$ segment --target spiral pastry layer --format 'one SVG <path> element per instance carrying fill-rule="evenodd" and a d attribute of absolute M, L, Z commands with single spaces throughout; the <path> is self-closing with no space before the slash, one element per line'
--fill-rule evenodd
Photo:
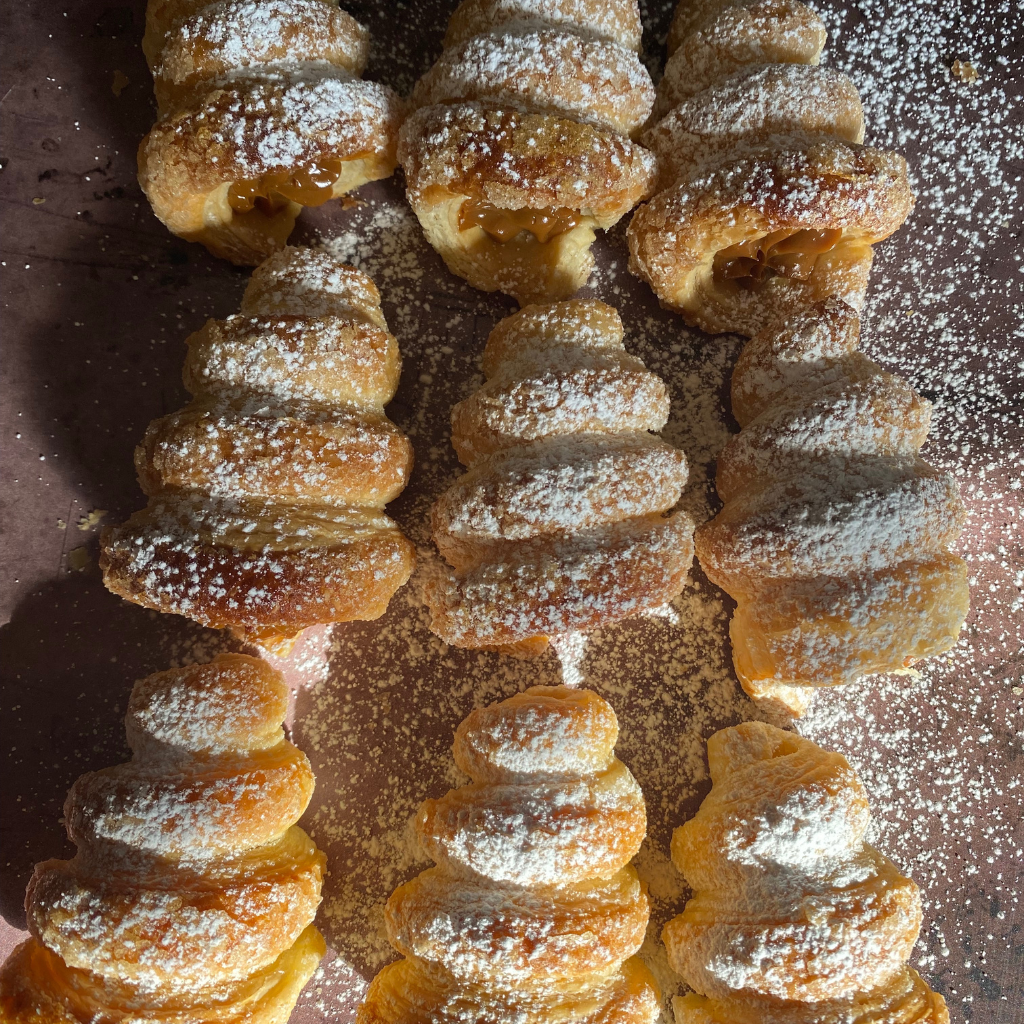
<path fill-rule="evenodd" d="M 585 283 L 595 265 L 590 250 L 597 228 L 609 228 L 652 190 L 655 165 L 652 155 L 632 141 L 648 117 L 655 97 L 650 77 L 637 56 L 641 30 L 637 0 L 464 0 L 453 14 L 441 58 L 417 84 L 411 100 L 416 109 L 401 130 L 398 154 L 406 173 L 408 198 L 429 240 L 453 272 L 484 291 L 503 290 L 523 303 L 563 299 Z"/>
<path fill-rule="evenodd" d="M 695 893 L 682 913 L 668 923 L 662 933 L 671 965 L 696 993 L 673 1000 L 678 1024 L 949 1024 L 945 1002 L 906 964 L 922 924 L 919 889 L 886 858 L 863 840 L 871 817 L 864 788 L 846 760 L 797 735 L 762 723 L 751 722 L 717 732 L 707 743 L 713 788 L 694 817 L 674 832 L 671 857 Z"/>
<path fill-rule="evenodd" d="M 366 29 L 328 0 L 149 0 L 144 48 L 152 72 L 160 119 L 139 147 L 139 180 L 158 218 L 176 235 L 205 244 L 213 254 L 240 264 L 257 264 L 285 245 L 302 206 L 315 206 L 394 171 L 398 131 L 404 111 L 399 97 L 385 85 L 359 80 L 368 55 L 369 39 Z"/>
<path fill-rule="evenodd" d="M 189 338 L 184 380 L 194 399 L 185 409 L 153 422 L 136 452 L 137 475 L 150 503 L 125 523 L 104 533 L 101 564 L 108 589 L 147 608 L 177 613 L 270 647 L 286 645 L 310 624 L 377 618 L 412 571 L 414 548 L 382 510 L 406 486 L 412 463 L 411 443 L 383 413 L 398 384 L 401 356 L 380 310 L 380 296 L 371 279 L 320 251 L 289 247 L 256 269 L 242 301 L 242 314 L 208 324 Z"/>
<path fill-rule="evenodd" d="M 649 432 L 662 429 L 669 414 L 669 398 L 664 382 L 624 349 L 622 323 L 615 309 L 595 300 L 572 300 L 547 306 L 530 306 L 501 322 L 489 337 L 483 359 L 486 384 L 452 410 L 452 441 L 461 461 L 470 468 L 437 502 L 433 511 L 433 535 L 439 550 L 454 569 L 433 581 L 427 592 L 434 632 L 455 646 L 511 648 L 522 654 L 542 651 L 548 637 L 591 629 L 664 604 L 680 593 L 692 560 L 692 522 L 685 513 L 664 516 L 676 504 L 687 478 L 686 456 Z"/>
<path fill-rule="evenodd" d="M 658 156 L 658 194 L 637 212 L 629 226 L 630 269 L 649 283 L 664 306 L 680 312 L 687 322 L 711 333 L 728 331 L 752 335 L 772 321 L 835 294 L 858 309 L 863 301 L 875 245 L 902 225 L 914 203 L 903 159 L 896 154 L 862 146 L 864 123 L 858 91 L 846 75 L 817 65 L 827 35 L 817 14 L 798 0 L 681 0 L 669 38 L 670 54 L 655 106 L 656 123 L 645 131 L 641 141 Z"/>
<path fill-rule="evenodd" d="M 659 1019 L 659 997 L 652 976 L 634 955 L 642 942 L 650 912 L 646 893 L 629 861 L 639 849 L 647 826 L 642 792 L 626 767 L 613 756 L 618 727 L 612 707 L 591 691 L 538 686 L 498 704 L 475 711 L 456 730 L 454 761 L 473 781 L 437 800 L 425 800 L 415 822 L 421 845 L 437 864 L 393 892 L 384 915 L 390 943 L 407 958 L 384 969 L 372 982 L 357 1019 L 360 1024 L 500 1022 L 590 1024 L 652 1024 Z"/>
<path fill-rule="evenodd" d="M 965 511 L 954 480 L 917 457 L 929 429 L 931 406 L 901 378 L 887 373 L 857 350 L 860 320 L 852 309 L 834 298 L 764 331 L 746 344 L 732 377 L 732 406 L 742 429 L 718 456 L 716 484 L 725 508 L 696 532 L 696 553 L 706 574 L 738 602 L 730 627 L 736 673 L 748 694 L 797 715 L 804 713 L 816 687 L 845 683 L 867 674 L 905 670 L 921 658 L 947 651 L 955 642 L 969 607 L 966 564 L 949 550 L 963 527 Z"/>
<path fill-rule="evenodd" d="M 240 655 L 222 655 L 211 663 L 159 673 L 135 683 L 125 722 L 132 761 L 79 777 L 64 806 L 66 827 L 78 851 L 70 861 L 50 860 L 37 865 L 25 898 L 30 938 L 13 952 L 0 973 L 0 1016 L 11 1024 L 76 1024 L 146 1020 L 174 1024 L 245 1022 L 249 1024 L 283 1024 L 326 948 L 313 923 L 326 859 L 297 823 L 314 790 L 307 757 L 285 740 L 281 725 L 288 705 L 284 678 L 264 662 Z"/>

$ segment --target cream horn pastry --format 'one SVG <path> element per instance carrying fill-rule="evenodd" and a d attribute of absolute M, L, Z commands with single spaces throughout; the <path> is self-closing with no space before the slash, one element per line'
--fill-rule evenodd
<path fill-rule="evenodd" d="M 664 927 L 663 938 L 671 965 L 695 992 L 673 999 L 676 1024 L 949 1024 L 947 1005 L 907 963 L 919 933 L 923 914 L 919 890 L 885 856 L 863 841 L 871 816 L 864 786 L 843 756 L 823 750 L 803 737 L 762 723 L 750 722 L 718 732 L 707 742 L 712 788 L 695 816 L 674 832 L 671 858 L 694 892 L 683 912 Z"/>
<path fill-rule="evenodd" d="M 143 1020 L 173 1024 L 283 1024 L 326 949 L 314 924 L 326 858 L 296 823 L 310 800 L 314 783 L 307 757 L 285 740 L 281 724 L 287 708 L 287 688 L 281 675 L 264 662 L 241 655 L 223 655 L 208 664 L 158 673 L 134 684 L 125 724 L 132 761 L 81 776 L 72 787 L 64 807 L 66 828 L 78 851 L 71 860 L 49 860 L 36 865 L 25 900 L 30 938 L 13 952 L 0 972 L 0 1017 L 8 1024 L 129 1024 Z"/>
<path fill-rule="evenodd" d="M 537 686 L 498 704 L 475 711 L 457 728 L 454 747 L 455 762 L 473 781 L 439 799 L 425 800 L 415 820 L 421 847 L 437 864 L 394 891 L 384 915 L 389 941 L 405 958 L 383 969 L 372 982 L 357 1017 L 358 1024 L 460 1024 L 489 1022 L 607 1024 L 653 1024 L 660 1019 L 660 1001 L 654 978 L 635 955 L 643 940 L 650 910 L 646 892 L 630 862 L 645 836 L 646 814 L 642 792 L 629 771 L 613 754 L 619 726 L 610 705 L 591 691 Z"/>
<path fill-rule="evenodd" d="M 405 488 L 413 464 L 410 441 L 383 413 L 398 384 L 401 356 L 381 314 L 379 293 L 369 277 L 318 250 L 288 247 L 257 268 L 242 300 L 242 314 L 211 322 L 189 338 L 183 380 L 194 396 L 187 408 L 152 422 L 135 454 L 139 480 L 150 501 L 145 509 L 103 535 L 101 564 L 108 589 L 145 607 L 181 614 L 212 628 L 228 628 L 244 639 L 273 648 L 286 645 L 308 625 L 377 618 L 412 571 L 415 550 L 382 508 Z"/>
<path fill-rule="evenodd" d="M 743 687 L 753 697 L 794 715 L 803 713 L 817 687 L 846 683 L 868 674 L 905 670 L 921 659 L 952 648 L 970 606 L 966 563 L 951 550 L 963 527 L 966 513 L 953 478 L 924 462 L 917 453 L 927 438 L 932 406 L 902 378 L 886 372 L 859 351 L 859 320 L 854 310 L 834 298 L 766 329 L 746 343 L 732 376 L 732 409 L 742 428 L 718 456 L 716 486 L 725 507 L 696 533 L 697 555 L 706 574 L 738 602 L 730 627 L 735 668 Z"/>
<path fill-rule="evenodd" d="M 408 197 L 428 239 L 453 272 L 484 291 L 505 291 L 523 304 L 565 298 L 585 283 L 595 265 L 590 250 L 597 228 L 608 229 L 652 190 L 655 167 L 653 156 L 632 140 L 647 120 L 654 100 L 654 86 L 638 57 L 641 29 L 637 0 L 464 0 L 452 16 L 442 56 L 418 83 L 411 98 L 415 111 L 402 127 L 398 155 L 406 175 Z"/>
<path fill-rule="evenodd" d="M 641 138 L 659 159 L 658 194 L 636 213 L 628 229 L 631 269 L 651 285 L 663 306 L 680 312 L 689 323 L 712 333 L 732 331 L 751 336 L 769 322 L 836 294 L 858 309 L 862 305 L 875 245 L 901 226 L 914 204 L 905 162 L 898 154 L 863 146 L 864 122 L 858 91 L 847 76 L 817 64 L 826 35 L 818 15 L 797 0 L 736 0 L 684 3 L 679 6 L 670 39 L 670 56 L 659 89 L 653 122 Z"/>
<path fill-rule="evenodd" d="M 667 422 L 670 401 L 664 382 L 624 349 L 622 320 L 613 308 L 595 300 L 571 300 L 547 306 L 533 305 L 500 322 L 488 339 L 482 362 L 487 383 L 452 411 L 452 443 L 468 471 L 441 496 L 433 509 L 433 536 L 440 552 L 452 567 L 427 586 L 433 631 L 455 646 L 501 648 L 522 654 L 542 651 L 549 637 L 591 629 L 663 605 L 681 592 L 692 560 L 692 520 L 682 511 L 670 516 L 688 476 L 685 455 L 653 434 Z"/>
<path fill-rule="evenodd" d="M 149 0 L 143 46 L 153 75 L 159 118 L 139 149 L 139 180 L 158 218 L 176 235 L 205 244 L 213 254 L 240 264 L 257 264 L 285 245 L 302 206 L 317 206 L 373 180 L 388 177 L 396 165 L 397 134 L 405 108 L 396 94 L 386 86 L 360 80 L 370 48 L 367 30 L 330 0 Z"/>

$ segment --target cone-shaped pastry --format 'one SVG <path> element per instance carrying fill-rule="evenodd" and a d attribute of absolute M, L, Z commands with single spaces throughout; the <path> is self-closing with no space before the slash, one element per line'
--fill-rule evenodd
<path fill-rule="evenodd" d="M 872 260 L 872 245 L 888 236 L 906 219 L 913 202 L 904 160 L 895 154 L 861 146 L 864 116 L 855 86 L 845 75 L 817 65 L 826 34 L 818 15 L 797 0 L 682 0 L 670 36 L 670 56 L 654 108 L 658 122 L 641 137 L 659 161 L 658 195 L 635 215 L 629 227 L 630 268 L 650 284 L 664 306 L 682 313 L 687 322 L 711 332 L 733 331 L 751 336 L 771 321 L 833 294 L 860 308 Z"/>
<path fill-rule="evenodd" d="M 630 140 L 646 121 L 654 100 L 653 84 L 637 55 L 641 31 L 637 0 L 463 0 L 452 17 L 441 58 L 418 84 L 411 99 L 417 109 L 400 131 L 399 158 L 406 172 L 408 198 L 429 240 L 453 272 L 484 291 L 501 290 L 524 303 L 565 298 L 586 282 L 594 265 L 590 249 L 596 228 L 608 228 L 651 192 L 654 181 L 654 157 Z"/>
<path fill-rule="evenodd" d="M 372 180 L 390 176 L 396 164 L 397 135 L 404 107 L 391 88 L 358 79 L 368 58 L 368 31 L 329 0 L 149 0 L 144 49 L 153 74 L 160 119 L 139 147 L 139 180 L 158 218 L 176 235 L 205 244 L 211 252 L 239 264 L 256 264 L 284 246 L 302 207 L 318 205 Z"/>
<path fill-rule="evenodd" d="M 135 456 L 140 482 L 150 500 L 147 507 L 104 535 L 101 564 L 108 589 L 149 608 L 182 614 L 213 628 L 229 627 L 242 638 L 269 646 L 286 644 L 312 624 L 377 618 L 411 572 L 415 549 L 382 510 L 406 486 L 413 456 L 408 439 L 384 415 L 383 406 L 393 396 L 401 369 L 397 343 L 387 329 L 372 280 L 316 249 L 288 248 L 257 268 L 242 301 L 242 314 L 212 322 L 190 337 L 183 379 L 195 398 L 185 409 L 152 422 Z"/>
<path fill-rule="evenodd" d="M 948 650 L 954 643 L 969 607 L 966 564 L 949 550 L 962 529 L 966 514 L 954 481 L 916 456 L 928 433 L 931 406 L 901 378 L 887 373 L 858 351 L 859 320 L 852 309 L 834 298 L 768 329 L 746 344 L 732 377 L 732 411 L 743 428 L 718 457 L 716 485 L 725 506 L 716 518 L 697 529 L 696 548 L 704 572 L 738 602 L 730 627 L 736 671 L 746 692 L 798 715 L 804 711 L 816 687 L 845 683 L 867 674 L 904 670 L 919 659 Z"/>
<path fill-rule="evenodd" d="M 613 756 L 618 727 L 612 707 L 591 691 L 537 686 L 508 700 L 472 713 L 455 732 L 455 761 L 473 782 L 421 806 L 416 822 L 420 842 L 436 864 L 392 893 L 384 916 L 390 943 L 407 958 L 384 969 L 371 984 L 357 1024 L 459 1024 L 515 1021 L 519 1024 L 649 1024 L 659 1020 L 659 998 L 653 978 L 635 954 L 643 940 L 649 913 L 647 896 L 630 862 L 645 836 L 646 816 L 642 793 L 628 769 Z"/>
<path fill-rule="evenodd" d="M 78 851 L 71 861 L 51 860 L 37 865 L 25 898 L 30 938 L 11 954 L 0 975 L 0 1017 L 8 1024 L 71 1024 L 132 1022 L 283 1024 L 324 952 L 324 941 L 313 925 L 326 858 L 296 824 L 313 794 L 313 778 L 306 757 L 285 740 L 281 724 L 287 708 L 287 689 L 281 675 L 261 660 L 224 654 L 211 663 L 159 673 L 135 683 L 125 720 L 132 761 L 79 777 L 64 803 L 65 822 Z"/>
<path fill-rule="evenodd" d="M 665 926 L 663 937 L 671 965 L 697 993 L 674 999 L 676 1024 L 949 1024 L 945 1002 L 906 964 L 920 930 L 922 914 L 919 889 L 886 858 L 863 840 L 871 816 L 864 788 L 846 760 L 792 733 L 753 721 L 718 732 L 707 743 L 713 787 L 694 818 L 675 831 L 671 857 L 695 893 L 683 912 Z"/>
<path fill-rule="evenodd" d="M 432 529 L 440 552 L 455 569 L 427 588 L 433 630 L 447 642 L 460 647 L 518 647 L 516 653 L 538 653 L 549 637 L 592 628 L 662 605 L 680 593 L 692 560 L 692 521 L 681 511 L 667 518 L 688 477 L 685 455 L 650 433 L 665 426 L 670 401 L 663 381 L 623 348 L 623 326 L 615 309 L 595 300 L 573 300 L 547 306 L 530 306 L 501 322 L 489 337 L 482 362 L 487 383 L 452 410 L 452 441 L 461 461 L 471 469 L 436 502 Z"/>

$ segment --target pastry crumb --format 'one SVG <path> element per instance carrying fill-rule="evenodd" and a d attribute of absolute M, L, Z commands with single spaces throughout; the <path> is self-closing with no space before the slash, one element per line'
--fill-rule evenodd
<path fill-rule="evenodd" d="M 953 62 L 950 69 L 953 76 L 966 84 L 975 84 L 979 79 L 979 73 L 975 66 L 970 62 L 962 61 L 958 59 Z"/>
<path fill-rule="evenodd" d="M 94 509 L 86 515 L 80 517 L 76 525 L 80 531 L 86 531 L 93 528 L 108 514 L 108 510 L 98 509 Z"/>
<path fill-rule="evenodd" d="M 79 547 L 72 550 L 68 553 L 67 560 L 69 571 L 82 572 L 90 565 L 92 560 L 89 552 L 86 547 Z"/>

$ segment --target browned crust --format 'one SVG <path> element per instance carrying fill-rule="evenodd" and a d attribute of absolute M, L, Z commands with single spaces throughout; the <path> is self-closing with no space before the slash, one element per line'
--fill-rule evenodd
<path fill-rule="evenodd" d="M 333 159 L 341 162 L 341 174 L 332 191 L 335 196 L 391 174 L 396 164 L 397 134 L 405 106 L 395 93 L 383 85 L 357 80 L 342 69 L 240 72 L 211 87 L 200 105 L 158 121 L 139 147 L 139 181 L 157 216 L 175 235 L 205 244 L 213 254 L 240 264 L 255 265 L 284 246 L 301 206 L 291 201 L 271 216 L 255 208 L 243 214 L 232 210 L 226 195 L 231 182 L 257 179 L 270 171 L 292 171 Z"/>
<path fill-rule="evenodd" d="M 857 1021 L 883 1021 L 887 1024 L 949 1024 L 950 1019 L 947 1006 L 942 996 L 932 990 L 913 968 L 906 967 L 884 985 L 869 993 L 861 994 L 855 1008 Z M 737 1020 L 735 1001 L 712 999 L 691 993 L 674 999 L 676 1024 L 733 1024 Z M 835 1000 L 814 1004 L 808 1013 L 794 1019 L 802 1024 L 845 1024 L 852 1019 L 849 1001 Z"/>
<path fill-rule="evenodd" d="M 701 22 L 696 31 L 686 36 L 667 61 L 655 105 L 655 116 L 659 117 L 685 98 L 752 64 L 817 63 L 828 34 L 814 10 L 797 0 L 748 0 L 721 5 L 713 16 Z"/>
<path fill-rule="evenodd" d="M 739 300 L 755 306 L 758 300 L 739 295 L 735 283 L 711 283 L 713 254 L 737 242 L 784 229 L 843 229 L 843 251 L 854 272 L 863 252 L 870 261 L 870 245 L 884 239 L 901 225 L 914 205 L 904 158 L 894 153 L 863 147 L 836 139 L 787 137 L 766 143 L 763 152 L 726 165 L 660 193 L 635 213 L 627 231 L 631 271 L 648 282 L 664 306 L 682 313 L 689 322 L 712 332 L 731 330 L 752 334 L 789 309 L 771 307 L 766 297 L 764 308 L 742 309 Z M 799 281 L 775 289 L 775 293 L 789 289 L 813 301 L 825 295 L 802 295 L 807 289 Z M 829 262 L 827 252 L 818 262 Z"/>
<path fill-rule="evenodd" d="M 803 145 L 784 139 L 785 147 L 772 153 L 769 149 L 662 192 L 635 213 L 629 228 L 631 251 L 638 262 L 657 258 L 660 246 L 669 246 L 683 268 L 701 261 L 714 245 L 716 229 L 740 209 L 753 211 L 774 228 L 853 229 L 868 244 L 885 239 L 903 223 L 914 202 L 907 175 L 906 161 L 898 154 L 835 140 L 809 139 Z"/>
<path fill-rule="evenodd" d="M 785 3 L 787 7 L 794 5 L 783 0 L 724 0 L 679 0 L 670 27 L 667 39 L 667 52 L 671 56 L 690 35 L 712 22 L 725 12 L 738 9 L 757 13 L 762 10 L 769 15 Z M 818 18 L 811 9 L 807 8 L 810 16 Z"/>
<path fill-rule="evenodd" d="M 369 56 L 369 31 L 350 15 L 324 0 L 213 0 L 182 19 L 180 7 L 176 15 L 176 30 L 168 35 L 153 69 L 154 90 L 161 114 L 184 107 L 209 87 L 209 83 L 242 67 L 256 67 L 277 62 L 327 61 L 360 77 Z"/>
<path fill-rule="evenodd" d="M 500 963 L 505 970 L 512 964 L 536 981 L 549 983 L 562 979 L 585 979 L 588 974 L 611 969 L 641 948 L 651 908 L 632 867 L 626 867 L 610 879 L 537 891 L 522 890 L 501 914 L 497 928 L 482 926 L 492 921 L 493 892 L 485 888 L 481 893 L 467 888 L 464 878 L 436 867 L 425 871 L 392 893 L 384 914 L 390 943 L 405 956 L 419 955 L 427 963 L 444 963 L 448 947 L 443 940 L 417 941 L 430 930 L 438 905 L 446 908 L 450 914 L 460 954 L 465 952 L 469 971 L 484 973 Z M 583 933 L 595 937 L 591 944 L 572 941 Z"/>
<path fill-rule="evenodd" d="M 309 165 L 323 158 L 349 159 L 366 152 L 377 156 L 386 177 L 395 165 L 396 140 L 402 114 L 402 102 L 386 85 L 354 79 L 341 73 L 318 78 L 280 76 L 271 80 L 242 77 L 209 91 L 201 105 L 156 123 L 139 148 L 139 179 L 158 216 L 186 196 L 207 194 L 226 182 L 253 179 L 269 171 Z M 265 145 L 273 133 L 287 133 L 288 142 L 280 157 L 266 156 Z"/>
<path fill-rule="evenodd" d="M 656 515 L 630 520 L 601 529 L 596 536 L 525 542 L 508 553 L 515 561 L 487 563 L 457 579 L 452 572 L 431 582 L 426 594 L 432 613 L 431 628 L 448 643 L 459 647 L 481 647 L 516 643 L 529 638 L 589 630 L 653 609 L 672 599 L 682 590 L 693 557 L 692 522 L 683 512 L 666 519 Z"/>
<path fill-rule="evenodd" d="M 600 218 L 619 217 L 652 192 L 655 176 L 655 160 L 649 152 L 626 138 L 566 119 L 505 109 L 487 109 L 474 102 L 451 106 L 426 106 L 409 117 L 401 129 L 398 150 L 412 202 L 436 189 L 451 194 L 483 198 L 502 209 L 564 207 Z"/>
<path fill-rule="evenodd" d="M 240 388 L 257 393 L 280 394 L 315 403 L 352 403 L 363 407 L 390 401 L 397 388 L 402 364 L 396 339 L 383 327 L 363 319 L 340 319 L 334 315 L 265 314 L 258 316 L 237 315 L 224 320 L 211 320 L 185 340 L 188 347 L 183 373 L 184 384 L 192 394 L 230 392 Z M 325 301 L 321 293 L 306 305 Z"/>
<path fill-rule="evenodd" d="M 153 894 L 159 898 L 165 891 L 159 885 L 147 887 L 145 880 L 128 877 L 97 879 L 83 876 L 74 861 L 51 860 L 37 865 L 26 898 L 30 931 L 69 964 L 85 969 L 107 967 L 121 982 L 138 983 L 160 971 L 162 984 L 173 988 L 176 978 L 192 978 L 194 973 L 217 971 L 223 977 L 243 978 L 289 948 L 316 915 L 326 857 L 311 844 L 305 859 L 287 864 L 258 878 L 233 878 L 180 888 L 174 906 L 165 906 L 158 920 L 138 920 L 133 911 Z M 209 937 L 193 926 L 215 904 L 223 915 L 216 949 L 210 950 Z M 97 916 L 104 922 L 105 939 L 99 949 L 91 929 Z M 160 932 L 155 942 L 149 929 Z"/>
<path fill-rule="evenodd" d="M 155 67 L 168 36 L 172 29 L 210 4 L 213 0 L 148 0 L 146 11 L 146 26 L 142 47 L 151 69 Z"/>
<path fill-rule="evenodd" d="M 753 65 L 687 98 L 641 136 L 641 141 L 658 159 L 659 191 L 760 146 L 771 136 L 794 134 L 832 135 L 850 142 L 862 143 L 864 134 L 863 110 L 856 87 L 848 77 L 832 68 L 799 64 Z"/>
<path fill-rule="evenodd" d="M 109 1019 L 110 1004 L 125 1007 L 120 1019 L 137 1015 L 137 996 L 128 986 L 108 979 L 104 982 L 88 972 L 69 968 L 33 937 L 21 944 L 4 963 L 0 979 L 0 1009 L 5 1024 L 80 1024 L 84 1020 Z M 242 982 L 221 987 L 217 1011 L 222 1017 L 237 1013 L 253 1024 L 269 1024 L 287 1019 L 304 985 L 313 974 L 326 951 L 326 944 L 315 927 L 310 925 L 291 948 L 287 950 L 271 965 Z M 176 993 L 169 1008 L 165 1002 L 153 996 L 154 1012 L 180 1015 L 181 995 Z"/>
<path fill-rule="evenodd" d="M 543 371 L 531 378 L 495 377 L 452 409 L 452 445 L 465 466 L 498 450 L 547 437 L 589 433 L 659 430 L 667 420 L 670 401 L 666 384 L 658 375 L 637 366 L 633 358 L 623 353 L 611 353 L 595 361 L 593 365 Z M 543 415 L 556 410 L 543 408 L 552 391 L 573 396 L 564 402 L 560 415 Z"/>
<path fill-rule="evenodd" d="M 530 1013 L 529 1021 L 578 1021 L 582 1024 L 655 1024 L 661 1017 L 660 993 L 653 975 L 638 957 L 632 957 L 622 965 L 620 972 L 600 986 L 587 987 L 583 993 L 535 993 L 532 1000 L 528 992 L 492 994 L 479 989 L 467 991 L 436 971 L 431 971 L 417 961 L 404 959 L 389 965 L 375 976 L 357 1013 L 356 1024 L 406 1024 L 444 1019 L 443 1014 L 450 1020 L 501 1020 L 511 1012 Z M 485 1005 L 481 1007 L 481 997 L 491 996 Z"/>
<path fill-rule="evenodd" d="M 229 628 L 249 640 L 260 641 L 294 636 L 313 624 L 374 619 L 383 614 L 392 595 L 410 577 L 415 557 L 414 547 L 397 529 L 379 532 L 337 547 L 280 551 L 248 551 L 201 541 L 198 537 L 175 538 L 149 525 L 145 511 L 104 534 L 100 564 L 108 590 L 136 603 L 161 612 L 181 614 L 211 628 Z"/>
<path fill-rule="evenodd" d="M 788 317 L 770 324 L 746 343 L 737 359 L 731 379 L 730 396 L 733 415 L 742 428 L 772 406 L 774 399 L 803 378 L 814 381 L 812 387 L 827 383 L 842 371 L 842 360 L 858 349 L 860 333 L 860 320 L 855 310 L 835 297 L 812 305 L 793 317 Z"/>
<path fill-rule="evenodd" d="M 152 422 L 136 452 L 136 466 L 142 490 L 148 495 L 174 490 L 239 493 L 266 498 L 325 499 L 356 505 L 382 505 L 399 495 L 408 482 L 414 454 L 408 438 L 385 416 L 336 412 L 272 412 L 268 415 L 247 415 L 228 409 L 207 409 L 199 402 L 185 409 Z"/>
<path fill-rule="evenodd" d="M 481 366 L 487 379 L 499 374 L 504 364 L 527 356 L 532 361 L 547 349 L 551 356 L 569 346 L 583 346 L 590 350 L 623 350 L 624 328 L 617 308 L 595 299 L 572 299 L 552 304 L 531 304 L 500 320 L 489 334 L 482 357 Z"/>
<path fill-rule="evenodd" d="M 540 28 L 524 34 L 482 35 L 446 51 L 416 85 L 411 100 L 414 107 L 470 101 L 578 120 L 604 130 L 634 137 L 651 113 L 656 94 L 649 74 L 636 55 L 613 43 L 585 38 L 558 29 Z"/>
<path fill-rule="evenodd" d="M 531 5 L 537 19 L 551 25 L 568 29 L 581 29 L 585 32 L 616 43 L 633 51 L 640 51 L 642 28 L 639 8 L 636 0 L 534 0 Z M 444 41 L 445 50 L 479 34 L 494 31 L 509 22 L 524 19 L 523 6 L 515 0 L 463 0 L 451 17 Z"/>

